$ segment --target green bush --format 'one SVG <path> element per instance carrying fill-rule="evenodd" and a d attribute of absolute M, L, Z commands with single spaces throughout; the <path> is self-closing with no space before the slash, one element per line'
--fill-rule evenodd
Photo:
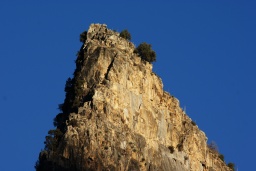
<path fill-rule="evenodd" d="M 156 61 L 156 55 L 155 50 L 154 52 L 151 48 L 151 45 L 144 42 L 142 43 L 136 48 L 134 52 L 139 54 L 139 55 L 142 59 L 151 63 L 155 61 Z"/>
<path fill-rule="evenodd" d="M 80 42 L 84 43 L 86 41 L 87 37 L 87 31 L 84 31 L 84 32 L 80 34 Z"/>
<path fill-rule="evenodd" d="M 72 127 L 77 127 L 78 125 L 78 124 L 77 120 L 73 119 L 69 121 L 69 125 L 72 125 Z"/>
<path fill-rule="evenodd" d="M 216 143 L 213 141 L 209 144 L 208 143 L 208 148 L 212 151 L 218 153 L 219 153 L 218 147 Z"/>
<path fill-rule="evenodd" d="M 230 162 L 229 164 L 228 162 L 228 167 L 232 169 L 232 171 L 235 171 L 235 164 Z"/>
<path fill-rule="evenodd" d="M 169 146 L 168 148 L 170 151 L 170 153 L 173 153 L 174 151 L 174 147 L 173 146 Z"/>
<path fill-rule="evenodd" d="M 219 158 L 223 161 L 224 161 L 224 155 L 223 154 L 219 154 Z"/>
<path fill-rule="evenodd" d="M 127 29 L 124 30 L 120 32 L 120 37 L 121 37 L 130 41 L 131 39 L 131 35 L 128 31 Z"/>
<path fill-rule="evenodd" d="M 55 152 L 57 151 L 58 143 L 61 138 L 62 138 L 63 134 L 59 129 L 54 129 L 56 130 L 49 130 L 48 132 L 48 136 L 46 136 L 44 144 L 45 144 L 45 150 Z"/>
<path fill-rule="evenodd" d="M 64 114 L 62 113 L 60 113 L 55 116 L 57 117 L 55 117 L 53 122 L 54 126 L 58 128 L 59 130 L 63 125 L 67 125 L 66 124 L 65 118 L 66 119 Z"/>
<path fill-rule="evenodd" d="M 196 126 L 196 123 L 193 121 L 191 121 L 192 125 L 195 126 Z"/>

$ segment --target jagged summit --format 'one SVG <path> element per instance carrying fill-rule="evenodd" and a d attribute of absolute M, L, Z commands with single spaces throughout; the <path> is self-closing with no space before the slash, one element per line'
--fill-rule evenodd
<path fill-rule="evenodd" d="M 219 155 L 207 147 L 207 138 L 204 133 L 199 129 L 179 106 L 179 101 L 168 93 L 163 90 L 163 85 L 161 80 L 157 75 L 152 72 L 152 64 L 143 60 L 134 52 L 135 46 L 129 41 L 119 36 L 119 33 L 108 29 L 106 25 L 98 24 L 92 24 L 86 34 L 86 38 L 81 48 L 76 61 L 77 66 L 73 78 L 66 82 L 66 99 L 61 107 L 62 113 L 58 114 L 55 119 L 55 126 L 58 128 L 50 134 L 48 138 L 48 147 L 46 142 L 46 149 L 40 153 L 39 160 L 37 164 L 37 170 L 40 171 L 48 170 L 61 171 L 113 170 L 120 171 L 140 170 L 144 171 L 148 170 L 153 171 L 208 171 L 221 170 L 228 171 L 230 170 L 226 165 L 218 156 Z"/>

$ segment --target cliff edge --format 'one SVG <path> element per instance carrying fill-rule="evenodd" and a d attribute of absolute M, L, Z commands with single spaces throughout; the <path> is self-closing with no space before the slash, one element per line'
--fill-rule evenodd
<path fill-rule="evenodd" d="M 61 109 L 65 112 L 55 118 L 56 125 L 61 135 L 52 134 L 51 139 L 57 138 L 54 151 L 50 146 L 40 153 L 38 162 L 36 167 L 38 171 L 45 170 L 84 171 L 88 170 L 95 171 L 109 170 L 114 171 L 132 171 L 130 170 L 152 171 L 231 171 L 214 151 L 208 148 L 207 143 L 207 137 L 187 115 L 180 107 L 178 99 L 163 90 L 163 84 L 160 78 L 156 74 L 152 72 L 152 64 L 145 61 L 134 52 L 135 46 L 130 42 L 119 36 L 119 33 L 115 32 L 100 24 L 92 24 L 85 35 L 84 43 L 80 50 L 77 62 L 77 67 L 74 76 L 80 79 L 79 84 L 74 79 L 70 86 L 78 85 L 82 95 L 78 97 L 77 92 L 67 96 L 64 105 L 73 105 L 75 100 L 79 101 L 78 105 L 74 108 L 68 107 Z"/>

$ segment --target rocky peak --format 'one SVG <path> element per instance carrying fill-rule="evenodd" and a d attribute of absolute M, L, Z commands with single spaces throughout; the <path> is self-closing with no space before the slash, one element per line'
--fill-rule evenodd
<path fill-rule="evenodd" d="M 195 124 L 179 106 L 179 101 L 168 93 L 163 90 L 163 85 L 161 80 L 156 74 L 152 72 L 152 64 L 143 60 L 134 52 L 135 46 L 130 42 L 120 37 L 118 33 L 109 29 L 103 24 L 92 24 L 87 33 L 87 38 L 83 46 L 80 51 L 81 67 L 76 73 L 82 81 L 81 87 L 82 91 L 81 102 L 76 112 L 69 113 L 65 123 L 66 128 L 63 136 L 58 142 L 57 151 L 44 150 L 40 155 L 39 165 L 37 170 L 75 170 L 80 171 L 91 170 L 95 170 L 99 171 L 104 170 L 121 170 L 128 171 L 132 170 L 151 171 L 216 171 L 221 170 L 226 171 L 230 170 L 214 151 L 210 150 L 207 146 L 207 136 Z"/>

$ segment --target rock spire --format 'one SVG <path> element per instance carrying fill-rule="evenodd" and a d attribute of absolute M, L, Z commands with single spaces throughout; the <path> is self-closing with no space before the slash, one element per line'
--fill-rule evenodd
<path fill-rule="evenodd" d="M 48 148 L 40 153 L 39 160 L 37 164 L 37 170 L 87 171 L 101 171 L 105 170 L 118 171 L 191 171 L 228 171 L 230 170 L 223 161 L 219 158 L 218 153 L 207 147 L 207 137 L 179 106 L 179 100 L 163 90 L 163 84 L 160 78 L 156 74 L 152 72 L 152 64 L 143 60 L 134 52 L 135 46 L 131 42 L 120 37 L 118 33 L 109 29 L 103 24 L 92 24 L 87 32 L 86 39 L 80 51 L 80 67 L 76 74 L 81 81 L 80 86 L 82 95 L 78 99 L 81 101 L 75 110 L 68 110 L 63 114 L 61 130 L 63 134 L 58 140 L 56 149 L 54 151 Z"/>

